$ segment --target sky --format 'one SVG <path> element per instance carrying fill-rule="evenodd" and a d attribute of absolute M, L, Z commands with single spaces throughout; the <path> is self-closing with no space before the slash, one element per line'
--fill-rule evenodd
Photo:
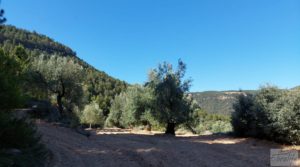
<path fill-rule="evenodd" d="M 256 89 L 265 84 L 277 85 L 281 88 L 290 88 L 300 85 L 300 0 L 294 0 L 84 0 L 2 0 L 1 7 L 5 9 L 5 15 L 8 20 L 7 24 L 43 34 L 72 48 L 77 54 L 81 58 L 98 69 L 104 71 L 114 77 L 130 83 L 146 83 L 148 72 L 164 60 L 175 65 L 180 57 L 187 65 L 186 77 L 193 80 L 191 91 Z"/>

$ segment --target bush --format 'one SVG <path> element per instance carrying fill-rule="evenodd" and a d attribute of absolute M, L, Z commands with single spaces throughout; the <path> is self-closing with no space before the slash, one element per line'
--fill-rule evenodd
<path fill-rule="evenodd" d="M 232 115 L 232 124 L 234 132 L 237 136 L 248 136 L 273 140 L 279 142 L 294 144 L 300 144 L 300 94 L 299 90 L 281 90 L 275 87 L 262 87 L 259 92 L 255 95 L 241 95 L 238 100 L 238 101 L 234 106 L 235 111 Z"/>
<path fill-rule="evenodd" d="M 36 128 L 33 123 L 27 120 L 21 119 L 15 119 L 8 113 L 1 111 L 0 114 L 0 130 L 1 128 L 0 135 L 0 167 L 5 166 L 31 167 L 38 167 L 43 166 L 48 153 L 44 145 L 40 143 L 40 135 L 36 132 Z"/>
<path fill-rule="evenodd" d="M 238 136 L 254 136 L 254 132 L 250 131 L 255 128 L 251 128 L 251 125 L 255 123 L 256 117 L 254 112 L 252 112 L 254 107 L 254 99 L 253 95 L 249 94 L 247 95 L 240 95 L 238 99 L 238 102 L 233 105 L 235 112 L 232 113 L 232 118 L 231 122 L 233 129 L 234 133 Z"/>
<path fill-rule="evenodd" d="M 222 115 L 216 114 L 210 114 L 205 111 L 201 109 L 196 109 L 193 116 L 192 116 L 194 120 L 193 121 L 192 126 L 195 130 L 197 134 L 201 134 L 207 131 L 211 132 L 212 133 L 226 133 L 232 131 L 232 127 L 230 123 L 230 117 Z"/>
<path fill-rule="evenodd" d="M 211 126 L 210 132 L 211 131 L 213 133 L 223 133 L 230 132 L 232 131 L 232 127 L 229 121 L 222 121 L 221 120 L 214 122 Z"/>
<path fill-rule="evenodd" d="M 298 90 L 295 90 L 288 92 L 285 97 L 281 99 L 281 103 L 285 102 L 285 104 L 281 109 L 277 116 L 277 118 L 274 122 L 274 126 L 275 125 L 279 134 L 278 134 L 280 141 L 285 141 L 289 143 L 296 144 L 300 144 L 300 91 Z"/>

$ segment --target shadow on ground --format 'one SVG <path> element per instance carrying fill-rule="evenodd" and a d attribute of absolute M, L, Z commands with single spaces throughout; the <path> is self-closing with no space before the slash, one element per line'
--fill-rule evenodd
<path fill-rule="evenodd" d="M 219 166 L 226 167 L 240 166 L 245 167 L 251 167 L 270 166 L 270 148 L 280 148 L 280 146 L 270 142 L 246 138 L 234 138 L 226 136 L 216 135 L 192 137 L 174 137 L 162 135 L 151 135 L 131 134 L 127 130 L 126 133 L 111 131 L 116 134 L 98 134 L 94 133 L 89 137 L 83 136 L 68 128 L 58 127 L 45 123 L 38 124 L 39 130 L 43 135 L 43 140 L 53 152 L 54 156 L 52 165 L 57 167 L 64 166 L 128 166 L 141 166 L 145 167 L 156 166 L 162 167 L 191 166 L 215 167 Z"/>

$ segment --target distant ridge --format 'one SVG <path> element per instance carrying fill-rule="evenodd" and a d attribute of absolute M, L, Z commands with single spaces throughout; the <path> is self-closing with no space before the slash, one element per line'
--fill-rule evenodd
<path fill-rule="evenodd" d="M 195 92 L 191 93 L 193 97 L 201 107 L 201 108 L 210 113 L 213 113 L 225 115 L 229 115 L 234 111 L 233 109 L 233 105 L 236 101 L 237 97 L 242 94 L 249 93 L 254 93 L 257 91 L 253 90 L 248 90 L 242 91 L 230 90 L 228 91 L 213 91 Z"/>

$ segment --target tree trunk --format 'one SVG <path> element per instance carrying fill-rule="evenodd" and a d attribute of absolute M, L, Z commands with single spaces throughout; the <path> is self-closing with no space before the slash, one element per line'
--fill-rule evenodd
<path fill-rule="evenodd" d="M 174 135 L 175 137 L 175 123 L 168 123 L 167 126 L 165 133 L 166 134 Z"/>
<path fill-rule="evenodd" d="M 62 100 L 62 96 L 61 95 L 57 95 L 57 99 L 58 111 L 59 109 L 61 116 L 63 113 L 63 109 Z"/>
<path fill-rule="evenodd" d="M 57 100 L 58 108 L 62 116 L 63 114 L 63 110 L 62 99 L 65 95 L 65 86 L 62 78 L 60 78 L 60 82 L 61 84 L 62 90 L 57 92 L 58 93 L 57 96 Z"/>
<path fill-rule="evenodd" d="M 152 129 L 151 124 L 147 123 L 146 127 L 146 131 L 147 131 L 151 132 Z"/>
<path fill-rule="evenodd" d="M 91 122 L 89 128 L 90 129 L 92 129 Z"/>

